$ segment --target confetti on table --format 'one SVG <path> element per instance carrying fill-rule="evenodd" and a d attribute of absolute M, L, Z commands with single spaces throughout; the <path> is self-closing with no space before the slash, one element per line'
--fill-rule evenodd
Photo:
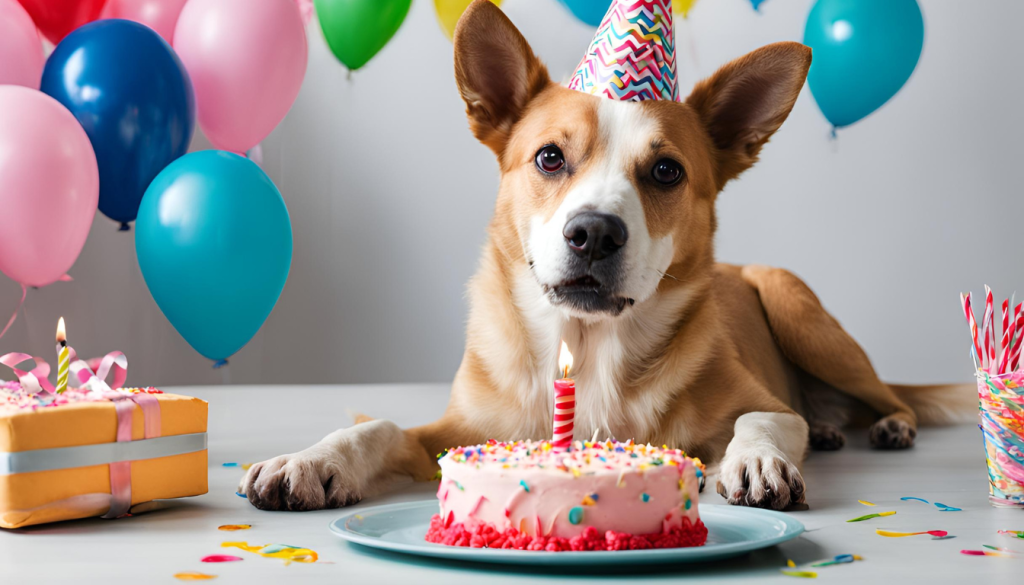
<path fill-rule="evenodd" d="M 1024 531 L 1002 530 L 998 530 L 997 533 L 1003 535 L 1009 536 L 1013 538 L 1024 539 Z"/>
<path fill-rule="evenodd" d="M 235 492 L 235 495 L 239 497 L 245 498 L 248 497 L 244 494 L 237 492 Z"/>
<path fill-rule="evenodd" d="M 221 547 L 233 547 L 268 558 L 277 558 L 289 561 L 308 563 L 313 563 L 318 560 L 318 556 L 316 552 L 308 549 L 292 545 L 280 544 L 270 544 L 259 546 L 252 546 L 245 542 L 223 542 Z"/>
<path fill-rule="evenodd" d="M 248 524 L 230 524 L 218 526 L 218 530 L 225 531 L 232 531 L 247 530 L 251 528 L 252 526 Z"/>
<path fill-rule="evenodd" d="M 811 571 L 792 571 L 782 569 L 784 570 L 780 570 L 782 574 L 793 577 L 802 578 L 818 578 L 818 573 Z"/>
<path fill-rule="evenodd" d="M 224 467 L 238 467 L 240 463 L 234 462 L 226 462 L 221 465 Z"/>
<path fill-rule="evenodd" d="M 243 470 L 247 470 L 254 464 L 250 463 L 243 463 L 242 465 L 241 463 L 241 467 Z"/>
<path fill-rule="evenodd" d="M 939 538 L 945 537 L 948 535 L 948 531 L 937 530 L 918 532 L 896 532 L 878 529 L 876 529 L 876 533 L 885 537 L 906 537 L 918 535 L 923 535 L 927 534 Z"/>
<path fill-rule="evenodd" d="M 982 546 L 986 548 L 998 551 L 1010 553 L 1015 554 L 1021 554 L 1020 552 L 1005 548 L 991 545 L 983 544 Z"/>
<path fill-rule="evenodd" d="M 930 502 L 929 501 L 922 498 L 916 497 L 900 497 L 901 501 L 918 501 L 926 504 L 930 504 Z"/>
<path fill-rule="evenodd" d="M 796 566 L 795 562 L 791 559 L 787 559 L 787 567 L 791 568 L 795 568 Z"/>
<path fill-rule="evenodd" d="M 209 555 L 201 559 L 201 562 L 208 563 L 214 563 L 229 562 L 242 561 L 243 558 L 231 555 L 218 555 Z"/>
<path fill-rule="evenodd" d="M 832 559 L 812 563 L 810 566 L 815 568 L 849 563 L 864 559 L 858 555 L 848 554 L 844 554 L 842 555 L 838 555 Z"/>
<path fill-rule="evenodd" d="M 960 551 L 960 553 L 965 555 L 982 556 L 1005 557 L 1008 555 L 997 552 L 977 550 L 967 550 L 965 549 Z"/>
<path fill-rule="evenodd" d="M 873 518 L 891 516 L 897 513 L 894 511 L 885 511 L 887 512 L 876 513 L 865 515 L 845 521 L 849 523 L 852 522 L 858 522 L 868 520 Z"/>
<path fill-rule="evenodd" d="M 877 505 L 873 503 L 868 501 L 862 500 L 858 500 L 858 504 L 859 503 L 866 506 L 875 506 Z"/>
<path fill-rule="evenodd" d="M 174 577 L 180 580 L 187 581 L 209 580 L 218 577 L 215 575 L 211 575 L 203 573 L 195 572 L 182 572 L 174 575 Z"/>
<path fill-rule="evenodd" d="M 942 511 L 962 511 L 962 509 L 960 508 L 949 506 L 935 501 L 934 505 Z"/>

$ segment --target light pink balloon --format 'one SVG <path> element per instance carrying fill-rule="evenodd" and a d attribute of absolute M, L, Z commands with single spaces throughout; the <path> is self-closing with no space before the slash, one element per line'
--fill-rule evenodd
<path fill-rule="evenodd" d="M 215 148 L 243 153 L 262 141 L 282 120 L 295 100 L 305 74 L 308 53 L 304 26 L 295 0 L 189 0 L 181 13 L 175 32 L 174 47 L 189 73 L 195 92 L 199 125 Z"/>
<path fill-rule="evenodd" d="M 17 282 L 30 286 L 43 286 L 58 280 L 72 267 L 86 240 L 98 205 L 99 177 L 96 159 L 89 138 L 75 117 L 56 100 L 38 91 L 14 85 L 0 86 L 0 271 Z"/>
<path fill-rule="evenodd" d="M 0 84 L 12 84 L 39 89 L 42 70 L 45 62 L 42 43 L 33 20 L 16 0 L 0 0 Z"/>
<path fill-rule="evenodd" d="M 172 41 L 177 20 L 186 0 L 107 0 L 100 18 L 115 18 L 131 20 L 146 25 L 155 31 L 169 43 Z"/>

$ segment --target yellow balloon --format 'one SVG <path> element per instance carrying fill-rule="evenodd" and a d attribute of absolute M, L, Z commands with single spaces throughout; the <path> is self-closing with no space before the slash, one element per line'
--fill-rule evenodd
<path fill-rule="evenodd" d="M 451 40 L 457 23 L 462 14 L 473 0 L 434 0 L 435 7 L 440 25 L 447 37 Z M 495 5 L 500 6 L 502 0 L 491 0 Z M 682 0 L 690 5 L 695 0 Z"/>
<path fill-rule="evenodd" d="M 682 18 L 687 18 L 690 11 L 698 0 L 673 0 L 673 13 L 684 16 Z"/>

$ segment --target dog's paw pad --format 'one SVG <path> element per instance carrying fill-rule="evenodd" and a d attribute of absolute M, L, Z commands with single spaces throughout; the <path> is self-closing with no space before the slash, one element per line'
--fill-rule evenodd
<path fill-rule="evenodd" d="M 821 423 L 817 423 L 810 426 L 809 435 L 809 439 L 810 445 L 813 450 L 824 451 L 833 451 L 841 449 L 845 444 L 845 437 L 839 428 L 834 425 Z"/>
<path fill-rule="evenodd" d="M 882 419 L 873 424 L 869 431 L 870 442 L 873 447 L 881 449 L 903 449 L 913 446 L 916 435 L 916 429 L 904 420 L 890 416 Z"/>

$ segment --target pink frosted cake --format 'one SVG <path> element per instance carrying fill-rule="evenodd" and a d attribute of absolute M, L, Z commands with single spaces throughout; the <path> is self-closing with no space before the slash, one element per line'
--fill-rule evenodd
<path fill-rule="evenodd" d="M 441 512 L 433 517 L 426 539 L 435 543 L 458 546 L 557 551 L 620 550 L 698 546 L 705 543 L 708 532 L 699 518 L 697 500 L 704 467 L 699 460 L 686 457 L 684 452 L 625 442 L 576 442 L 570 450 L 553 448 L 549 441 L 501 443 L 493 440 L 483 445 L 452 449 L 440 458 L 442 477 L 438 492 Z"/>

